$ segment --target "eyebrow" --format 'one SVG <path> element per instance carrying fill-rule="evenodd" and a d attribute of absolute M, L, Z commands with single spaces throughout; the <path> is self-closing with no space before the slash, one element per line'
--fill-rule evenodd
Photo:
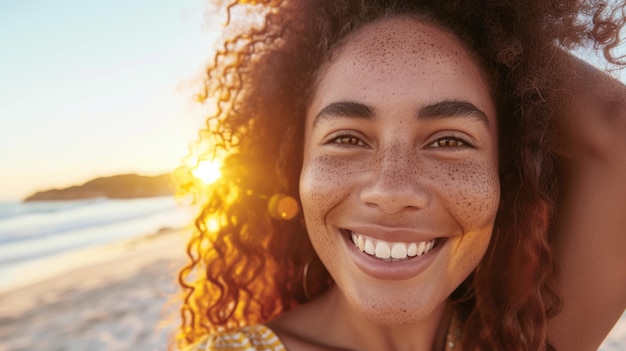
<path fill-rule="evenodd" d="M 417 115 L 417 119 L 424 120 L 433 120 L 443 118 L 464 116 L 476 118 L 483 123 L 489 128 L 489 120 L 486 114 L 472 103 L 459 100 L 444 100 L 434 103 L 425 105 L 418 108 Z M 372 107 L 361 103 L 350 101 L 334 102 L 326 106 L 315 116 L 313 126 L 317 125 L 320 120 L 331 119 L 338 117 L 345 117 L 361 119 L 372 120 L 376 118 L 376 110 Z"/>
<path fill-rule="evenodd" d="M 486 114 L 472 103 L 458 100 L 444 100 L 436 103 L 426 105 L 419 108 L 418 115 L 418 119 L 428 120 L 449 117 L 465 116 L 477 118 L 479 120 L 489 127 L 489 120 Z"/>
<path fill-rule="evenodd" d="M 360 103 L 349 101 L 342 101 L 338 102 L 334 102 L 324 107 L 315 117 L 314 122 L 314 127 L 320 120 L 327 119 L 331 119 L 334 117 L 346 117 L 366 119 L 371 120 L 375 118 L 376 112 L 372 107 Z"/>

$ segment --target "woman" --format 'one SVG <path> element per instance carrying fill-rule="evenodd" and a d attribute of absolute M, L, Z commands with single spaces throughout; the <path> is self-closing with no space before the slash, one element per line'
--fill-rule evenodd
<path fill-rule="evenodd" d="M 620 151 L 626 140 L 625 94 L 621 86 L 563 51 L 589 38 L 615 63 L 611 50 L 619 41 L 624 3 L 612 9 L 596 2 L 494 1 L 292 1 L 263 3 L 264 24 L 246 29 L 226 42 L 208 73 L 206 98 L 215 98 L 218 109 L 199 145 L 210 145 L 201 157 L 227 150 L 220 180 L 212 185 L 188 252 L 192 262 L 181 271 L 180 281 L 185 291 L 179 346 L 196 344 L 193 349 L 234 349 L 239 340 L 258 349 L 321 350 L 477 350 L 589 350 L 597 347 L 624 309 L 626 289 L 624 248 L 626 220 L 612 210 L 626 208 L 626 153 Z M 296 217 L 280 207 L 294 197 L 303 209 Z M 241 4 L 233 3 L 228 10 L 234 19 Z M 210 220 L 220 224 L 217 230 L 206 229 Z"/>

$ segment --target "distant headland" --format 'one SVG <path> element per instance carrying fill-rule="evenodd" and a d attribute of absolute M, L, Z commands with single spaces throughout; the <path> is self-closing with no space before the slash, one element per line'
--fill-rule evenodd
<path fill-rule="evenodd" d="M 73 186 L 62 189 L 54 189 L 36 192 L 36 193 L 25 198 L 23 202 L 39 201 L 73 200 L 103 197 L 113 199 L 126 199 L 152 197 L 172 195 L 174 192 L 174 188 L 170 173 L 156 176 L 143 176 L 135 174 L 124 174 L 105 177 L 96 178 L 78 186 Z"/>

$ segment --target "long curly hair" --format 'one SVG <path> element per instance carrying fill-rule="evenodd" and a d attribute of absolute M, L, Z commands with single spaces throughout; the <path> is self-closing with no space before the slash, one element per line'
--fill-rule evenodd
<path fill-rule="evenodd" d="M 176 171 L 182 193 L 193 194 L 202 209 L 196 220 L 196 230 L 186 249 L 191 262 L 180 271 L 179 280 L 184 294 L 177 343 L 179 347 L 194 343 L 206 334 L 265 321 L 309 300 L 307 294 L 318 295 L 334 284 L 311 247 L 301 212 L 292 220 L 281 220 L 268 205 L 273 194 L 285 194 L 297 199 L 305 113 L 317 71 L 344 36 L 385 15 L 414 15 L 451 29 L 475 55 L 492 81 L 499 119 L 501 202 L 490 246 L 481 263 L 451 297 L 463 322 L 464 350 L 542 350 L 548 348 L 547 321 L 559 311 L 560 301 L 554 285 L 556 264 L 548 242 L 555 220 L 559 173 L 556 166 L 553 129 L 570 96 L 567 88 L 573 73 L 567 50 L 585 45 L 601 50 L 609 63 L 624 64 L 612 53 L 620 40 L 619 33 L 624 25 L 624 2 L 608 4 L 603 1 L 487 0 L 424 0 L 420 1 L 386 0 L 251 0 L 226 3 L 228 36 L 209 67 L 200 99 L 216 107 L 192 152 L 193 163 Z M 222 177 L 209 186 L 200 186 L 192 173 L 195 163 L 224 154 Z M 308 266 L 307 291 L 303 288 L 304 266 Z"/>

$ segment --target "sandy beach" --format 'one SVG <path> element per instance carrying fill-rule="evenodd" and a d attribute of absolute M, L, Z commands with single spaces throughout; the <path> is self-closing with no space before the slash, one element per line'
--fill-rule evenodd
<path fill-rule="evenodd" d="M 186 262 L 184 251 L 185 231 L 176 230 L 162 232 L 148 236 L 84 250 L 51 260 L 41 261 L 42 267 L 62 266 L 60 275 L 29 284 L 0 294 L 0 351 L 41 350 L 163 350 L 167 348 L 168 335 L 177 324 L 176 314 L 178 306 L 170 304 L 172 295 L 178 292 L 175 280 L 177 270 Z M 78 269 L 67 269 L 70 262 L 76 262 Z"/>
<path fill-rule="evenodd" d="M 33 276 L 41 280 L 0 294 L 0 351 L 41 350 L 96 350 L 167 350 L 169 335 L 178 323 L 177 314 L 178 307 L 170 298 L 179 291 L 175 281 L 177 271 L 186 260 L 183 248 L 187 231 L 171 230 L 140 238 L 83 250 L 51 260 L 39 261 L 40 266 L 56 268 L 49 271 L 58 276 L 45 278 Z M 600 349 L 604 351 L 626 350 L 626 313 Z"/>

